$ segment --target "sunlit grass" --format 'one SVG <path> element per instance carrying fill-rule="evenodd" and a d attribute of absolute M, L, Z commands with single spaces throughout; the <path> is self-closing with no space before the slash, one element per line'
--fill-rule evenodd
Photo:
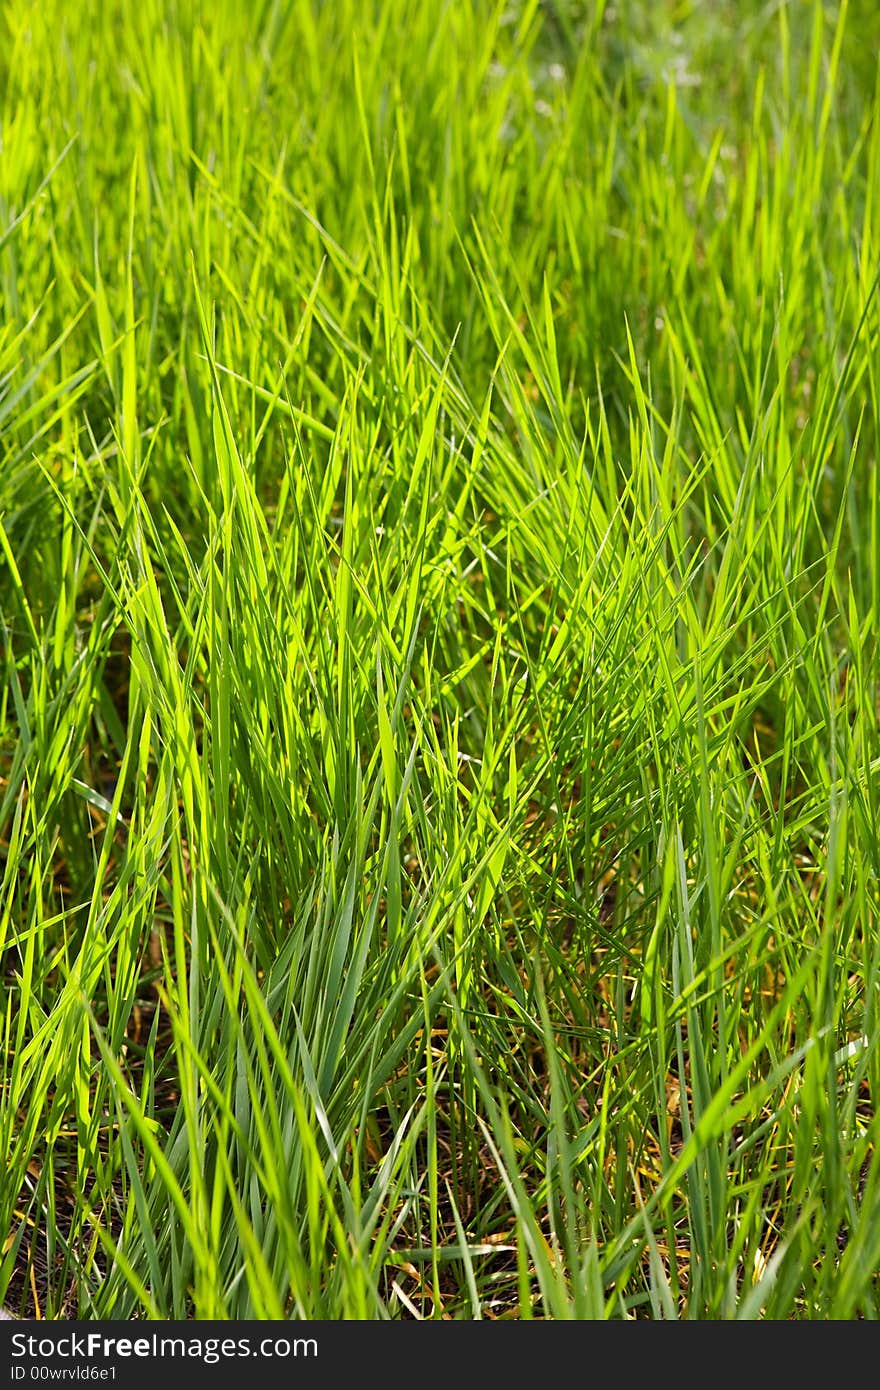
<path fill-rule="evenodd" d="M 39 1317 L 363 1318 L 874 1317 L 879 1312 L 876 1132 L 880 774 L 878 723 L 880 329 L 880 20 L 872 4 L 684 5 L 277 0 L 252 6 L 116 0 L 97 9 L 18 1 L 4 9 L 0 70 L 0 612 L 5 678 L 0 709 L 0 1135 L 8 1159 L 0 1194 L 0 1302 Z"/>

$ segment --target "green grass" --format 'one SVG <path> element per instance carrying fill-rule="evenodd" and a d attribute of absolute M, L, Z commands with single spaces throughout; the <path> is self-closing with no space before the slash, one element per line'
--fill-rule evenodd
<path fill-rule="evenodd" d="M 880 15 L 873 1 L 722 4 L 585 0 L 267 0 L 253 4 L 112 0 L 93 6 L 11 0 L 0 16 L 0 944 L 0 1300 L 17 1313 L 94 1318 L 872 1318 L 880 1314 L 877 1122 L 880 974 L 880 484 Z"/>

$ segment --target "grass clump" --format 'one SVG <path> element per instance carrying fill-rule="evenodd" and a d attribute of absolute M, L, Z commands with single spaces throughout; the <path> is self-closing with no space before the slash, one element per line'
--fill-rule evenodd
<path fill-rule="evenodd" d="M 878 18 L 872 4 L 690 5 L 279 0 L 251 6 L 110 0 L 99 11 L 19 0 L 5 8 L 0 56 L 0 614 L 5 677 L 0 715 L 0 1125 L 8 1162 L 0 1194 L 0 1297 L 13 1310 L 54 1318 L 874 1317 L 877 1313 L 878 807 L 880 83 Z"/>

